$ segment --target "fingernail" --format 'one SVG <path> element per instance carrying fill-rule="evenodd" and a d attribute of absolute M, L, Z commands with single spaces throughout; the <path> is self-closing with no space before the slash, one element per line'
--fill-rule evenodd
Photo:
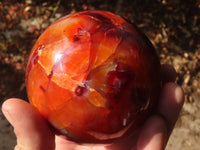
<path fill-rule="evenodd" d="M 9 112 L 9 106 L 8 106 L 4 104 L 2 106 L 2 111 L 7 120 L 10 121 L 11 120 L 11 116 Z"/>
<path fill-rule="evenodd" d="M 178 104 L 182 103 L 183 101 L 183 96 L 184 96 L 182 88 L 179 86 L 177 86 L 175 90 L 175 99 Z"/>

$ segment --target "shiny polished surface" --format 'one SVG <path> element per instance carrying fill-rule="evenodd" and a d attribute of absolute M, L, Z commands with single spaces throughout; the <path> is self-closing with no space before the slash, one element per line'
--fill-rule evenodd
<path fill-rule="evenodd" d="M 160 89 L 160 65 L 159 60 L 153 47 L 149 40 L 133 25 L 129 23 L 119 16 L 106 11 L 85 11 L 66 16 L 57 21 L 46 29 L 35 44 L 30 55 L 27 67 L 26 76 L 27 93 L 30 101 L 39 111 L 53 126 L 73 140 L 80 142 L 104 142 L 123 137 L 129 134 L 138 128 L 151 111 L 156 103 L 158 96 L 158 92 Z"/>

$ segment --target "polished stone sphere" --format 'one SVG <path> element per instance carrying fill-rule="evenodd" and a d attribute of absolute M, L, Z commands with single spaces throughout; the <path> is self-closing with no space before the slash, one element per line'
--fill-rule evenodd
<path fill-rule="evenodd" d="M 157 102 L 161 83 L 160 78 L 160 62 L 155 50 L 151 43 L 144 34 L 140 32 L 138 28 L 121 17 L 109 12 L 92 10 L 80 12 L 63 17 L 51 25 L 44 31 L 35 44 L 32 50 L 28 61 L 26 73 L 26 82 L 28 97 L 32 105 L 36 107 L 41 114 L 53 127 L 73 141 L 91 143 L 111 142 L 116 139 L 122 138 L 134 133 L 142 124 L 152 111 Z"/>

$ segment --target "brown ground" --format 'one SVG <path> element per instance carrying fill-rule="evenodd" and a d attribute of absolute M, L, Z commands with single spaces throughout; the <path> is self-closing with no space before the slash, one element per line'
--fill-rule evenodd
<path fill-rule="evenodd" d="M 175 129 L 168 143 L 167 150 L 200 150 L 200 140 L 200 0 L 124 0 L 103 0 L 69 0 L 66 2 L 54 0 L 50 2 L 37 0 L 36 1 L 30 0 L 8 0 L 6 1 L 0 1 L 0 105 L 6 99 L 12 97 L 22 98 L 27 100 L 24 78 L 25 74 L 25 68 L 28 56 L 35 41 L 44 29 L 60 17 L 77 11 L 91 9 L 100 9 L 114 12 L 135 23 L 149 38 L 157 50 L 161 60 L 161 63 L 167 63 L 174 66 L 178 73 L 177 83 L 183 86 L 186 96 L 185 95 L 186 101 Z M 12 128 L 0 111 L 0 150 L 11 150 L 16 143 Z"/>

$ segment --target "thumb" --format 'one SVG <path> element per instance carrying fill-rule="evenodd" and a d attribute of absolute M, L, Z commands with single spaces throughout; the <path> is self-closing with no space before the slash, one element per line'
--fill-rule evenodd
<path fill-rule="evenodd" d="M 22 100 L 13 98 L 8 100 L 4 102 L 2 106 L 2 110 L 5 116 L 12 125 L 14 127 L 14 131 L 17 137 L 17 145 L 14 150 L 45 150 L 43 149 L 54 150 L 55 148 L 55 137 L 53 133 L 49 127 L 47 123 L 42 117 L 40 114 L 33 106 L 26 102 Z"/>

